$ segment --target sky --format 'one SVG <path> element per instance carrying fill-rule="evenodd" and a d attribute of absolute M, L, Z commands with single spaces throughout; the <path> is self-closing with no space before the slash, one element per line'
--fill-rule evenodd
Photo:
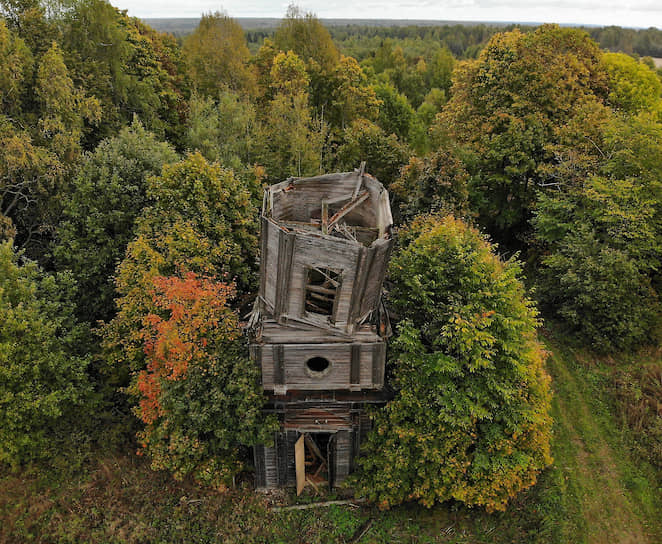
<path fill-rule="evenodd" d="M 614 25 L 647 28 L 653 26 L 662 29 L 662 0 L 442 0 L 303 0 L 295 3 L 305 10 L 313 12 L 320 18 L 424 19 L 433 20 L 471 21 L 546 22 L 603 25 Z M 248 0 L 226 0 L 222 2 L 210 0 L 112 0 L 112 4 L 122 9 L 127 9 L 130 15 L 144 18 L 171 17 L 196 17 L 205 12 L 220 10 L 234 17 L 282 17 L 290 1 Z"/>

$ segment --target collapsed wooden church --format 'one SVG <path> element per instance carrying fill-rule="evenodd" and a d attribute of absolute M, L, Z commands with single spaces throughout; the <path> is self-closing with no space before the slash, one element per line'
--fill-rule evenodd
<path fill-rule="evenodd" d="M 306 178 L 292 178 L 265 189 L 261 220 L 260 292 L 251 321 L 251 357 L 261 367 L 262 385 L 268 397 L 267 410 L 278 415 L 280 426 L 272 447 L 255 447 L 256 482 L 258 487 L 267 488 L 296 485 L 299 493 L 306 483 L 316 487 L 326 481 L 331 486 L 341 483 L 352 470 L 360 444 L 370 426 L 366 406 L 384 403 L 385 338 L 391 331 L 381 297 L 383 281 L 392 246 L 392 218 L 387 191 L 381 183 L 361 169 L 357 171 Z"/>

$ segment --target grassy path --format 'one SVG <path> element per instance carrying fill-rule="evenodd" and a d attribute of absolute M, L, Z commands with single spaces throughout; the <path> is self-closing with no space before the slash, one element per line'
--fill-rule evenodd
<path fill-rule="evenodd" d="M 593 544 L 642 544 L 659 542 L 660 499 L 644 468 L 638 466 L 630 457 L 627 449 L 621 442 L 621 434 L 610 406 L 600 397 L 605 388 L 605 375 L 599 367 L 587 368 L 579 364 L 569 352 L 555 348 L 555 355 L 549 358 L 548 367 L 553 378 L 554 398 L 553 414 L 555 421 L 555 448 L 556 493 L 564 493 L 565 519 L 557 519 L 559 541 Z"/>

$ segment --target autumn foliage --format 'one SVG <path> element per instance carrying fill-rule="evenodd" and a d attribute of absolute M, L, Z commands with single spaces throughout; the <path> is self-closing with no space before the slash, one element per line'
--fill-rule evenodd
<path fill-rule="evenodd" d="M 157 277 L 153 279 L 152 299 L 154 311 L 144 318 L 141 332 L 146 358 L 146 368 L 135 375 L 130 391 L 139 400 L 135 411 L 145 426 L 140 435 L 140 453 L 150 455 L 153 468 L 171 470 L 179 479 L 189 475 L 201 482 L 223 489 L 242 468 L 240 448 L 269 440 L 270 420 L 264 426 L 260 411 L 262 402 L 258 383 L 257 368 L 243 355 L 238 317 L 227 305 L 234 295 L 234 286 L 188 272 L 183 277 Z"/>

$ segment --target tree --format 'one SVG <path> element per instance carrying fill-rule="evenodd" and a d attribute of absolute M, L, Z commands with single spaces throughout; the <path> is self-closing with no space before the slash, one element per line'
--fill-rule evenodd
<path fill-rule="evenodd" d="M 417 215 L 433 213 L 438 214 L 453 214 L 460 217 L 468 215 L 468 195 L 467 184 L 469 176 L 462 162 L 450 151 L 440 149 L 436 153 L 424 158 L 412 157 L 407 165 L 402 168 L 399 177 L 389 188 L 399 202 L 399 214 L 402 222 L 407 223 Z"/>
<path fill-rule="evenodd" d="M 407 146 L 399 141 L 395 134 L 388 134 L 377 125 L 365 119 L 358 119 L 347 127 L 342 136 L 342 140 L 337 150 L 336 157 L 336 167 L 345 170 L 352 170 L 358 167 L 362 161 L 366 161 L 367 171 L 379 179 L 388 188 L 399 176 L 400 168 L 406 164 L 410 156 L 410 152 Z"/>
<path fill-rule="evenodd" d="M 550 449 L 551 424 L 549 379 L 544 370 L 545 352 L 536 337 L 537 313 L 520 280 L 521 266 L 514 260 L 504 262 L 497 257 L 489 243 L 474 229 L 451 217 L 442 218 L 421 218 L 399 236 L 403 246 L 393 259 L 388 272 L 393 285 L 388 299 L 399 321 L 387 369 L 396 395 L 376 417 L 359 461 L 361 469 L 357 482 L 359 491 L 385 508 L 414 499 L 429 507 L 435 503 L 452 499 L 491 510 L 504 510 L 509 499 L 535 483 L 537 474 L 551 462 Z"/>
<path fill-rule="evenodd" d="M 228 282 L 237 281 L 240 297 L 253 293 L 256 280 L 257 214 L 249 192 L 231 170 L 225 169 L 216 163 L 209 163 L 197 152 L 177 163 L 164 166 L 161 176 L 148 178 L 147 197 L 153 204 L 145 209 L 138 220 L 134 238 L 127 247 L 125 257 L 116 270 L 117 314 L 104 329 L 104 343 L 112 379 L 120 383 L 125 383 L 131 371 L 142 371 L 145 367 L 145 356 L 141 338 L 143 322 L 147 315 L 156 311 L 150 294 L 155 276 L 182 276 L 190 272 Z M 246 303 L 241 297 L 237 304 L 242 307 Z"/>
<path fill-rule="evenodd" d="M 130 391 L 139 401 L 136 412 L 145 427 L 139 434 L 140 452 L 150 455 L 152 469 L 172 471 L 178 480 L 191 474 L 198 482 L 220 488 L 228 486 L 243 467 L 241 449 L 260 443 L 268 443 L 277 426 L 274 416 L 265 418 L 262 413 L 263 396 L 259 384 L 259 370 L 245 355 L 241 340 L 241 331 L 237 314 L 229 308 L 229 301 L 234 295 L 233 286 L 189 273 L 182 277 L 155 277 L 150 291 L 154 312 L 146 316 L 140 333 L 147 359 L 146 368 L 135 375 Z"/>
<path fill-rule="evenodd" d="M 79 284 L 78 314 L 81 319 L 91 323 L 112 318 L 114 311 L 113 301 L 115 292 L 112 276 L 135 232 L 135 223 L 141 212 L 151 201 L 147 196 L 147 178 L 161 174 L 163 166 L 177 161 L 177 154 L 169 145 L 160 141 L 136 120 L 131 126 L 124 129 L 115 137 L 102 141 L 93 153 L 86 154 L 66 190 L 61 221 L 58 227 L 53 251 L 58 269 L 72 270 Z"/>
<path fill-rule="evenodd" d="M 595 351 L 602 353 L 620 350 L 632 350 L 655 341 L 662 307 L 646 273 L 627 251 L 606 243 L 595 234 L 589 225 L 580 224 L 563 238 L 555 252 L 543 258 L 539 277 L 541 300 L 550 314 L 560 319 L 568 330 Z"/>
<path fill-rule="evenodd" d="M 278 49 L 285 52 L 292 51 L 305 62 L 308 67 L 316 66 L 319 71 L 329 74 L 335 69 L 340 57 L 337 49 L 328 31 L 321 23 L 313 13 L 305 13 L 295 5 L 290 4 L 285 15 L 275 33 L 274 42 Z"/>
<path fill-rule="evenodd" d="M 184 42 L 183 51 L 191 79 L 196 90 L 203 94 L 214 96 L 223 88 L 228 88 L 232 91 L 250 93 L 254 92 L 255 76 L 247 64 L 250 55 L 247 47 L 243 30 L 235 20 L 218 12 L 203 15 L 197 28 Z"/>
<path fill-rule="evenodd" d="M 375 88 L 377 97 L 382 103 L 379 109 L 379 114 L 377 122 L 384 130 L 388 134 L 396 134 L 401 141 L 408 141 L 410 131 L 415 114 L 413 109 L 404 95 L 400 94 L 392 87 L 385 85 L 380 85 Z"/>
<path fill-rule="evenodd" d="M 23 113 L 22 108 L 32 78 L 33 64 L 33 55 L 23 40 L 8 29 L 4 20 L 0 20 L 0 111 L 4 114 L 14 117 L 19 116 Z"/>
<path fill-rule="evenodd" d="M 79 349 L 84 332 L 73 317 L 75 285 L 70 275 L 51 276 L 42 272 L 34 262 L 24 261 L 20 265 L 21 254 L 14 253 L 11 240 L 0 243 L 0 462 L 14 465 L 47 458 L 55 454 L 69 438 L 73 429 L 81 427 L 81 411 L 90 411 L 91 389 L 86 372 L 90 358 L 81 355 Z"/>
<path fill-rule="evenodd" d="M 192 97 L 189 105 L 190 109 L 185 140 L 187 148 L 194 151 L 200 151 L 207 160 L 219 162 L 224 165 L 238 171 L 253 163 L 257 152 L 256 134 L 257 130 L 257 115 L 254 105 L 237 94 L 230 91 L 220 91 L 217 101 L 211 98 L 196 95 Z"/>
<path fill-rule="evenodd" d="M 8 118 L 0 117 L 0 211 L 5 237 L 15 237 L 17 247 L 25 248 L 33 259 L 42 258 L 51 233 L 56 223 L 58 200 L 54 195 L 58 194 L 66 168 L 54 153 L 34 143 L 29 132 L 25 130 L 17 130 Z"/>
<path fill-rule="evenodd" d="M 602 56 L 601 63 L 609 76 L 609 101 L 615 108 L 624 110 L 629 113 L 654 112 L 662 117 L 662 83 L 653 69 L 642 62 L 639 62 L 631 57 L 622 53 L 606 53 Z"/>
<path fill-rule="evenodd" d="M 280 181 L 289 176 L 300 176 L 318 174 L 322 157 L 322 146 L 326 129 L 324 122 L 313 117 L 309 104 L 308 86 L 309 78 L 302 60 L 293 51 L 287 53 L 278 53 L 274 58 L 270 76 L 273 98 L 269 103 L 262 118 L 259 136 L 260 142 L 258 157 L 261 164 L 265 166 L 269 181 L 274 182 Z"/>
<path fill-rule="evenodd" d="M 75 161 L 80 150 L 80 143 L 86 122 L 94 124 L 101 118 L 101 110 L 99 102 L 94 98 L 86 97 L 83 91 L 75 87 L 69 75 L 59 46 L 54 42 L 49 50 L 45 53 L 40 62 L 35 83 L 35 90 L 40 106 L 39 136 L 43 144 L 51 149 L 63 162 L 71 164 Z"/>
<path fill-rule="evenodd" d="M 544 25 L 529 34 L 516 31 L 494 35 L 476 61 L 461 63 L 456 69 L 450 98 L 435 126 L 438 141 L 457 143 L 471 175 L 470 187 L 473 207 L 479 212 L 479 220 L 498 241 L 512 247 L 520 246 L 529 234 L 528 224 L 539 187 L 549 182 L 544 167 L 557 161 L 553 146 L 559 143 L 557 131 L 574 120 L 582 121 L 588 108 L 602 104 L 607 94 L 607 77 L 600 64 L 601 51 L 585 32 L 551 25 Z M 585 122 L 578 127 L 590 132 L 594 128 Z"/>
<path fill-rule="evenodd" d="M 380 103 L 376 96 L 374 88 L 368 85 L 367 77 L 355 59 L 351 57 L 341 56 L 340 60 L 334 74 L 335 83 L 332 95 L 332 105 L 335 113 L 331 117 L 337 127 L 345 129 L 346 125 L 358 118 L 375 120 Z"/>

